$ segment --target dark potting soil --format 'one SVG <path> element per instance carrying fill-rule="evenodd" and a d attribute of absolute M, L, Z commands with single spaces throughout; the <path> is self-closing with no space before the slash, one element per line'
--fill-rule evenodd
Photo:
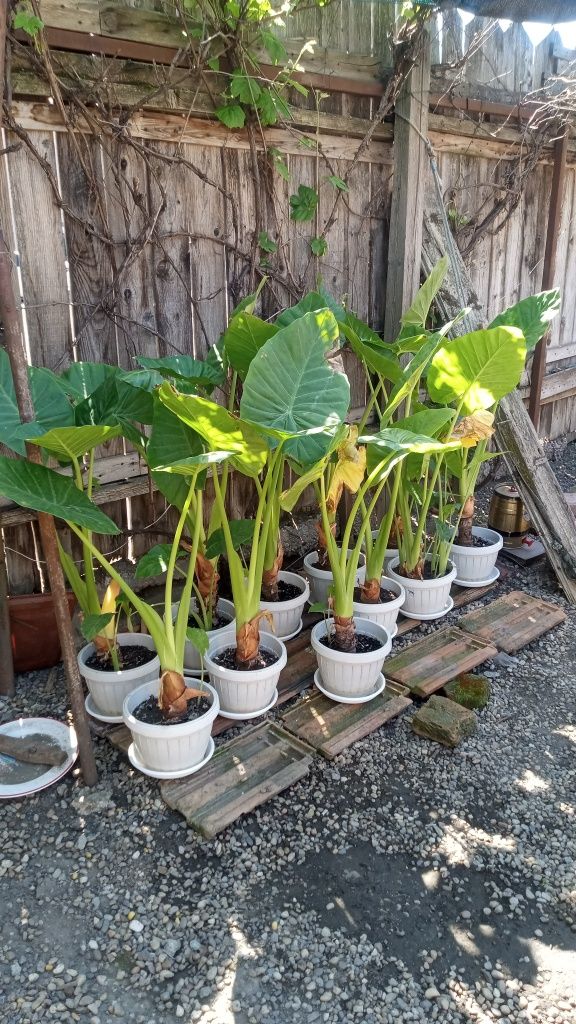
<path fill-rule="evenodd" d="M 123 645 L 119 647 L 119 661 L 121 670 L 127 670 L 140 667 L 148 663 L 156 657 L 156 652 L 140 645 Z M 85 662 L 86 666 L 96 670 L 113 672 L 115 669 L 109 657 L 101 658 L 95 651 Z"/>
<path fill-rule="evenodd" d="M 211 707 L 211 701 L 208 697 L 192 698 L 188 700 L 186 712 L 179 716 L 167 719 L 163 715 L 158 706 L 157 697 L 151 696 L 139 704 L 133 712 L 134 717 L 143 723 L 164 726 L 168 726 L 192 721 L 204 715 Z"/>
<path fill-rule="evenodd" d="M 225 613 L 218 612 L 213 616 L 212 621 L 211 630 L 215 630 L 224 627 L 232 622 L 232 616 Z M 188 620 L 188 626 L 192 628 L 198 628 L 199 626 L 198 620 L 192 614 Z"/>
<path fill-rule="evenodd" d="M 397 599 L 398 595 L 389 590 L 380 587 L 380 595 L 377 603 L 388 603 Z M 353 595 L 353 600 L 356 602 L 363 602 L 360 588 L 355 588 Z"/>
<path fill-rule="evenodd" d="M 439 578 L 436 574 L 433 574 L 431 568 L 430 563 L 426 562 L 424 566 L 424 570 L 423 577 L 424 580 L 435 580 Z M 406 574 L 402 571 L 401 567 L 398 567 L 394 570 L 401 576 L 408 579 L 412 579 L 416 577 L 411 577 Z M 453 564 L 449 563 L 447 569 L 447 575 L 452 569 L 452 565 Z"/>
<path fill-rule="evenodd" d="M 287 583 L 287 581 L 279 580 L 277 585 L 278 593 L 277 601 L 282 602 L 292 600 L 302 594 L 303 590 L 294 584 Z M 268 600 L 262 592 L 261 595 L 261 600 Z"/>
<path fill-rule="evenodd" d="M 223 668 L 230 670 L 237 670 L 242 671 L 236 663 L 236 648 L 232 646 L 225 649 L 215 656 L 213 658 L 214 663 Z M 256 669 L 260 669 L 269 667 L 279 660 L 279 656 L 261 647 L 258 654 L 258 658 L 256 664 L 251 668 Z"/>
<path fill-rule="evenodd" d="M 472 547 L 477 548 L 482 548 L 490 546 L 493 542 L 485 539 L 479 536 L 473 535 Z"/>
<path fill-rule="evenodd" d="M 355 652 L 345 652 L 360 654 L 372 652 L 382 647 L 382 643 L 377 638 L 367 634 L 356 632 L 355 638 L 356 642 L 356 648 Z M 335 634 L 333 632 L 328 636 L 321 637 L 322 644 L 333 650 L 340 650 L 335 641 Z"/>

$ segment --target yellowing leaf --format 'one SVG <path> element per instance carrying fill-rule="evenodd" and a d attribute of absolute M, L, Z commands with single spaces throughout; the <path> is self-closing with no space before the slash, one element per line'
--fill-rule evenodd
<path fill-rule="evenodd" d="M 343 443 L 337 450 L 337 462 L 327 496 L 327 508 L 329 512 L 335 512 L 344 487 L 351 493 L 357 492 L 363 480 L 366 468 L 366 448 L 357 446 L 358 430 L 357 426 L 351 426 Z"/>
<path fill-rule="evenodd" d="M 120 592 L 120 588 L 117 582 L 112 580 L 109 584 L 103 598 L 101 610 L 102 615 L 111 614 L 114 616 L 116 609 L 116 602 Z M 114 637 L 114 618 L 112 618 L 106 626 L 101 631 L 101 635 L 113 641 Z"/>
<path fill-rule="evenodd" d="M 456 425 L 451 436 L 450 440 L 459 440 L 464 448 L 469 448 L 474 446 L 480 441 L 488 439 L 494 432 L 494 416 L 492 412 L 480 410 L 478 412 L 465 417 Z"/>

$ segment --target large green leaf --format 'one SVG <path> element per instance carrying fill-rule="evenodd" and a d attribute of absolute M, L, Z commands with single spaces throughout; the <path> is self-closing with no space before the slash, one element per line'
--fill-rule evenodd
<path fill-rule="evenodd" d="M 172 550 L 172 544 L 166 543 L 154 546 L 140 558 L 137 564 L 135 574 L 135 579 L 143 579 L 158 576 L 165 572 L 167 569 Z M 177 553 L 177 559 L 189 558 L 189 554 L 183 549 L 179 549 Z"/>
<path fill-rule="evenodd" d="M 301 473 L 291 486 L 281 494 L 281 506 L 284 511 L 292 512 L 295 506 L 306 489 L 320 479 L 326 466 L 326 459 L 320 459 L 315 465 Z"/>
<path fill-rule="evenodd" d="M 526 345 L 522 331 L 513 327 L 498 327 L 471 333 L 447 342 L 434 356 L 428 374 L 427 383 L 430 399 L 440 404 L 457 404 L 462 414 L 466 415 L 492 406 L 517 386 L 521 378 L 526 358 Z"/>
<path fill-rule="evenodd" d="M 201 453 L 201 454 L 180 460 L 172 460 L 169 465 L 157 467 L 159 472 L 173 474 L 180 476 L 189 477 L 196 475 L 202 470 L 207 468 L 212 465 L 225 461 L 230 458 L 232 453 L 225 451 L 210 451 Z"/>
<path fill-rule="evenodd" d="M 349 384 L 345 375 L 334 370 L 326 360 L 325 338 L 339 329 L 332 312 L 325 309 L 306 314 L 279 331 L 254 358 L 245 381 L 240 407 L 243 418 L 251 422 L 282 431 L 289 435 L 316 428 L 327 429 L 337 427 L 347 416 L 350 394 Z M 285 442 L 285 454 L 302 463 L 314 462 L 326 450 L 326 439 L 311 435 Z"/>
<path fill-rule="evenodd" d="M 172 460 L 177 461 L 198 455 L 203 451 L 203 442 L 201 437 L 184 422 L 179 416 L 174 413 L 156 396 L 153 413 L 152 430 L 146 452 L 147 463 L 152 469 L 169 464 Z"/>
<path fill-rule="evenodd" d="M 75 421 L 77 425 L 117 424 L 121 426 L 126 423 L 134 423 L 151 424 L 154 404 L 152 393 L 144 388 L 134 385 L 119 377 L 103 383 L 89 396 L 75 407 Z"/>
<path fill-rule="evenodd" d="M 165 378 L 175 380 L 182 389 L 182 381 L 193 388 L 201 388 L 210 392 L 222 383 L 222 376 L 220 371 L 208 362 L 196 359 L 186 354 L 161 358 L 138 357 L 138 364 L 145 368 L 155 370 Z"/>
<path fill-rule="evenodd" d="M 87 425 L 55 428 L 40 436 L 30 438 L 34 444 L 49 452 L 60 460 L 68 461 L 74 458 L 78 458 L 95 448 L 118 436 L 121 432 L 119 425 Z"/>
<path fill-rule="evenodd" d="M 209 400 L 176 392 L 169 384 L 165 383 L 159 389 L 158 396 L 166 407 L 200 435 L 213 451 L 231 452 L 233 465 L 246 475 L 254 477 L 260 473 L 265 463 L 268 453 L 268 447 L 264 439 L 254 426 L 229 413 L 226 409 Z"/>
<path fill-rule="evenodd" d="M 220 387 L 225 383 L 228 370 L 228 362 L 224 346 L 224 336 L 221 336 L 217 342 L 210 347 L 205 358 L 206 364 L 211 367 L 214 373 L 214 378 Z"/>
<path fill-rule="evenodd" d="M 433 455 L 443 455 L 460 447 L 460 441 L 452 441 L 444 443 L 433 437 L 417 434 L 405 429 L 391 428 L 386 428 L 376 435 L 359 438 L 359 443 L 366 443 L 367 453 L 367 471 L 371 473 L 384 462 L 394 459 L 400 455 L 405 458 L 413 455 L 429 457 Z"/>
<path fill-rule="evenodd" d="M 70 365 L 60 376 L 63 387 L 70 396 L 76 400 L 82 400 L 95 391 L 104 381 L 121 373 L 120 367 L 107 364 L 84 362 L 77 362 Z"/>
<path fill-rule="evenodd" d="M 397 429 L 407 430 L 418 435 L 425 435 L 429 437 L 436 437 L 439 432 L 454 418 L 454 411 L 450 408 L 428 408 L 417 412 L 396 422 L 393 426 Z"/>
<path fill-rule="evenodd" d="M 234 550 L 252 542 L 255 526 L 254 520 L 230 520 L 228 524 Z M 217 528 L 210 536 L 207 540 L 205 554 L 208 559 L 213 559 L 225 554 L 227 550 L 223 528 Z"/>
<path fill-rule="evenodd" d="M 45 368 L 30 367 L 29 372 L 31 395 L 35 411 L 36 420 L 44 430 L 49 430 L 54 427 L 68 426 L 74 424 L 74 414 L 73 409 L 60 380 L 53 372 Z"/>
<path fill-rule="evenodd" d="M 23 438 L 18 434 L 18 429 L 21 425 L 15 394 L 9 358 L 6 350 L 0 347 L 0 441 L 9 448 L 21 454 L 25 454 L 25 446 Z"/>
<path fill-rule="evenodd" d="M 224 335 L 224 348 L 230 364 L 243 381 L 246 377 L 251 361 L 257 353 L 268 340 L 277 333 L 279 329 L 277 325 L 264 321 L 259 318 L 248 313 L 242 312 L 233 317 Z"/>
<path fill-rule="evenodd" d="M 519 328 L 524 335 L 528 353 L 532 350 L 547 331 L 549 324 L 559 311 L 561 306 L 561 297 L 558 289 L 553 289 L 525 298 L 501 313 L 490 324 L 491 328 L 502 326 L 510 326 Z"/>
<path fill-rule="evenodd" d="M 392 348 L 381 341 L 377 334 L 352 315 L 348 314 L 345 322 L 340 324 L 340 329 L 346 338 L 357 357 L 364 362 L 369 369 L 383 379 L 394 383 L 400 378 L 401 368 Z"/>
<path fill-rule="evenodd" d="M 328 293 L 323 290 L 308 293 L 300 302 L 291 307 L 289 307 L 280 313 L 276 319 L 276 324 L 282 328 L 287 326 L 307 313 L 319 311 L 323 309 L 329 309 L 333 314 L 337 322 L 344 322 L 346 315 L 343 306 L 339 303 Z"/>
<path fill-rule="evenodd" d="M 402 372 L 389 397 L 384 413 L 384 425 L 389 423 L 395 410 L 405 401 L 408 396 L 417 391 L 421 379 L 427 370 L 431 360 L 437 351 L 444 343 L 444 338 L 442 334 L 435 334 L 430 336 L 414 355 Z M 449 325 L 445 326 L 449 329 Z"/>
<path fill-rule="evenodd" d="M 72 479 L 46 467 L 23 460 L 16 460 L 0 456 L 0 493 L 22 507 L 49 514 L 101 534 L 113 535 L 119 532 L 116 526 L 110 518 L 88 499 L 84 492 L 77 487 Z"/>
<path fill-rule="evenodd" d="M 403 327 L 410 326 L 425 327 L 431 305 L 442 284 L 448 270 L 448 260 L 443 256 L 432 270 L 429 276 L 419 290 L 412 305 L 403 315 L 401 321 Z"/>

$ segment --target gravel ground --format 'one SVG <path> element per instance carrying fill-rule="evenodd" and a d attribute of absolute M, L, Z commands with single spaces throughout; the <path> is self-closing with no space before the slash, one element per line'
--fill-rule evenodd
<path fill-rule="evenodd" d="M 570 610 L 568 621 L 514 658 L 486 664 L 494 692 L 476 735 L 453 752 L 414 736 L 409 728 L 412 710 L 329 763 L 317 758 L 307 779 L 205 844 L 161 801 L 156 783 L 139 775 L 104 739 L 95 741 L 101 782 L 94 790 L 83 787 L 77 770 L 54 788 L 25 801 L 3 804 L 0 813 L 0 1020 L 5 1024 L 78 1021 L 99 1024 L 115 1020 L 156 1024 L 178 1020 L 208 1024 L 390 1024 L 398 1022 L 520 1022 L 573 1024 L 576 1019 L 576 869 L 574 788 L 576 612 Z M 0 703 L 3 722 L 21 714 L 64 716 L 66 711 L 62 677 L 43 672 L 20 677 L 16 699 Z M 532 570 L 512 568 L 497 593 L 518 588 L 563 602 L 545 562 Z M 576 476 L 576 446 L 559 453 L 556 467 L 563 484 L 572 490 Z"/>

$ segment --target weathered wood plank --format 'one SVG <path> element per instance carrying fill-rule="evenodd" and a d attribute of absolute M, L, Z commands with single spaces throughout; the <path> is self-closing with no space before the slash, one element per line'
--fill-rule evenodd
<path fill-rule="evenodd" d="M 250 730 L 239 738 L 221 747 L 209 764 L 196 775 L 188 779 L 161 783 L 161 793 L 168 806 L 182 813 L 189 824 L 207 838 L 211 838 L 241 816 L 253 810 L 305 776 L 309 770 L 313 758 L 303 744 L 276 725 L 267 723 Z"/>
<path fill-rule="evenodd" d="M 512 654 L 560 623 L 566 620 L 566 614 L 559 606 L 533 597 L 520 591 L 514 591 L 485 607 L 469 613 L 460 620 L 459 624 L 462 629 L 496 645 L 507 653 Z"/>

